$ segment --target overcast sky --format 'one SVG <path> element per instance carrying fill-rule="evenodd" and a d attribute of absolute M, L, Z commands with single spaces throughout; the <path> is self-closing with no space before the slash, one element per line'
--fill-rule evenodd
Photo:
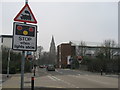
<path fill-rule="evenodd" d="M 29 0 L 29 5 L 38 23 L 37 24 L 39 33 L 38 34 L 38 45 L 43 46 L 44 48 L 44 50 L 48 51 L 49 49 L 52 36 L 53 35 L 54 37 L 56 46 L 64 42 L 74 41 L 78 41 L 97 42 L 103 42 L 104 40 L 111 39 L 116 40 L 114 41 L 118 42 L 118 3 L 116 2 L 93 2 L 95 1 L 87 2 L 89 1 L 83 2 L 58 2 L 49 2 L 46 0 L 45 1 L 47 2 L 39 2 L 43 0 L 32 2 L 35 0 Z M 25 4 L 23 0 L 23 2 L 16 2 L 18 0 L 12 0 L 15 2 L 10 2 L 6 1 L 3 0 L 2 4 L 2 6 L 0 2 L 0 11 L 2 12 L 2 16 L 1 14 L 0 17 L 2 17 L 2 22 L 0 20 L 0 23 L 2 23 L 2 27 L 0 34 L 6 34 L 12 35 L 13 31 L 13 20 L 16 15 L 17 15 L 24 5 Z"/>

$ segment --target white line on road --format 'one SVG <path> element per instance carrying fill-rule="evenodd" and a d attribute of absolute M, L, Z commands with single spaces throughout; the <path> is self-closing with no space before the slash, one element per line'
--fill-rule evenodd
<path fill-rule="evenodd" d="M 63 74 L 63 72 L 59 72 L 58 70 L 55 71 L 61 74 Z"/>
<path fill-rule="evenodd" d="M 49 78 L 54 81 L 56 81 L 56 79 L 55 79 L 51 76 L 46 76 Z"/>
<path fill-rule="evenodd" d="M 64 80 L 58 78 L 54 76 L 48 76 L 51 80 L 56 81 L 60 81 L 66 84 L 75 88 L 80 88 Z"/>
<path fill-rule="evenodd" d="M 59 81 L 62 80 L 54 76 L 51 77 Z"/>

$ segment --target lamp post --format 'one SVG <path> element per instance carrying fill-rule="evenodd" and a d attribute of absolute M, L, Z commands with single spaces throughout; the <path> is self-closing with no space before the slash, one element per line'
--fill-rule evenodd
<path fill-rule="evenodd" d="M 11 49 L 9 49 L 8 52 L 8 59 L 7 70 L 7 77 L 9 77 L 9 69 L 10 57 L 10 53 Z"/>

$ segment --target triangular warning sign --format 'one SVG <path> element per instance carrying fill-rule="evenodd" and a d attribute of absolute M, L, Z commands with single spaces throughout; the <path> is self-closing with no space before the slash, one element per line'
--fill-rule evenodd
<path fill-rule="evenodd" d="M 37 23 L 37 22 L 28 4 L 27 3 L 17 15 L 14 19 L 14 21 L 26 22 L 31 23 Z"/>

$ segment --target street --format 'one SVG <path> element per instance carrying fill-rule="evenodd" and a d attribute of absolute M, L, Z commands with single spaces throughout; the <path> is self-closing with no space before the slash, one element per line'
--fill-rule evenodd
<path fill-rule="evenodd" d="M 118 88 L 118 80 L 117 76 L 114 77 L 109 75 L 105 75 L 101 76 L 102 75 L 89 72 L 85 71 L 82 71 L 66 69 L 57 69 L 54 71 L 46 71 L 46 69 L 45 68 L 41 69 L 43 68 L 38 68 L 36 69 L 35 84 L 35 88 Z M 9 79 L 7 81 L 3 82 L 3 88 L 20 88 L 20 74 L 15 74 L 17 75 L 14 75 Z M 34 75 L 30 73 L 26 73 L 24 79 L 25 79 L 24 82 L 24 87 L 26 88 L 30 88 L 31 86 L 31 76 Z"/>

